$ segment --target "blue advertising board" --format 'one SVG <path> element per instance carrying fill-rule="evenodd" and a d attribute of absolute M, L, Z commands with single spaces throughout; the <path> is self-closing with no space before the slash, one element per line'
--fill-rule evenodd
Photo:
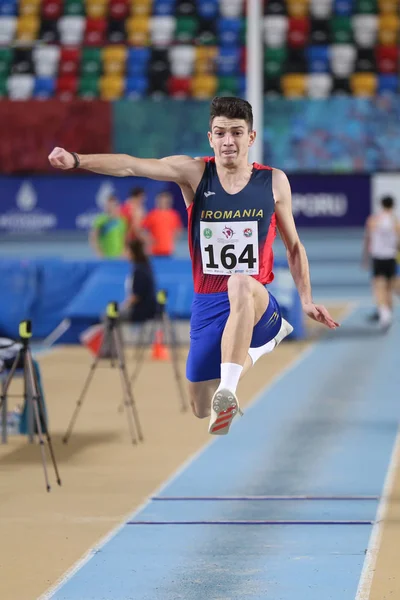
<path fill-rule="evenodd" d="M 147 196 L 146 204 L 148 209 L 153 207 L 156 194 L 169 188 L 169 184 L 138 178 L 116 178 L 100 176 L 65 176 L 30 176 L 24 177 L 4 176 L 0 177 L 0 233 L 16 233 L 25 234 L 48 233 L 56 231 L 73 231 L 86 230 L 90 228 L 94 219 L 103 209 L 105 201 L 110 194 L 114 194 L 123 202 L 133 187 L 140 186 L 145 188 Z"/>
<path fill-rule="evenodd" d="M 147 210 L 153 208 L 156 194 L 164 190 L 172 191 L 175 205 L 186 224 L 186 210 L 178 186 L 165 182 L 158 182 L 147 179 L 106 177 L 98 175 L 76 176 L 67 174 L 56 176 L 32 176 L 22 177 L 0 176 L 0 233 L 27 234 L 50 233 L 56 231 L 83 231 L 88 230 L 97 214 L 102 211 L 106 198 L 113 193 L 123 202 L 133 187 L 140 186 L 145 188 L 147 196 Z M 369 175 L 294 175 L 289 177 L 293 195 L 293 212 L 298 226 L 315 227 L 355 227 L 363 225 L 370 211 L 371 199 L 371 184 Z"/>
<path fill-rule="evenodd" d="M 364 225 L 371 209 L 371 176 L 362 174 L 352 175 L 312 175 L 293 175 L 289 177 L 292 190 L 293 213 L 297 226 L 302 227 L 359 227 Z"/>

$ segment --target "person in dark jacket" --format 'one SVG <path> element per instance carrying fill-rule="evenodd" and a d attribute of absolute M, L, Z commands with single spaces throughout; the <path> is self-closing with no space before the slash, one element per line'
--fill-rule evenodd
<path fill-rule="evenodd" d="M 135 239 L 128 244 L 128 252 L 129 258 L 132 264 L 132 274 L 130 282 L 128 296 L 121 306 L 121 318 L 125 321 L 139 323 L 154 318 L 157 312 L 156 287 L 152 267 L 149 259 L 145 252 L 143 243 L 140 239 Z"/>

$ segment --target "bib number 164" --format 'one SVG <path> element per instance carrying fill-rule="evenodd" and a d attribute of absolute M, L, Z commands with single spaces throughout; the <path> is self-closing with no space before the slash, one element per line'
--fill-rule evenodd
<path fill-rule="evenodd" d="M 222 246 L 219 257 L 220 264 L 216 261 L 215 250 L 214 245 L 210 244 L 203 249 L 208 256 L 207 261 L 205 265 L 206 269 L 218 270 L 222 268 L 223 270 L 230 271 L 235 271 L 239 265 L 243 266 L 243 269 L 237 269 L 243 272 L 253 272 L 254 268 L 257 263 L 257 259 L 254 255 L 254 246 L 251 244 L 247 244 L 242 250 L 239 256 L 234 253 L 235 249 L 235 244 L 227 244 Z"/>

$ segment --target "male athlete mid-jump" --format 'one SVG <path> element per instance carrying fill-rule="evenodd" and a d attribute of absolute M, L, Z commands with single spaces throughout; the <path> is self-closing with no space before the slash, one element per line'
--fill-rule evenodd
<path fill-rule="evenodd" d="M 240 410 L 236 392 L 239 380 L 260 356 L 272 351 L 293 329 L 282 317 L 278 303 L 265 286 L 273 280 L 273 256 L 272 247 L 277 227 L 286 247 L 289 267 L 301 299 L 303 311 L 311 318 L 333 329 L 338 326 L 324 306 L 315 304 L 312 299 L 308 262 L 305 250 L 298 236 L 292 213 L 290 185 L 284 171 L 248 162 L 249 149 L 256 138 L 251 105 L 246 101 L 238 98 L 220 97 L 211 102 L 209 142 L 215 156 L 211 158 L 193 158 L 186 156 L 172 156 L 161 159 L 141 159 L 122 154 L 79 155 L 61 148 L 55 148 L 48 157 L 52 166 L 61 169 L 81 168 L 98 173 L 119 177 L 134 176 L 175 182 L 180 186 L 187 208 L 190 255 L 193 263 L 194 296 L 191 319 L 190 347 L 186 370 L 193 413 L 201 419 L 210 416 L 209 433 L 226 435 L 234 417 Z"/>

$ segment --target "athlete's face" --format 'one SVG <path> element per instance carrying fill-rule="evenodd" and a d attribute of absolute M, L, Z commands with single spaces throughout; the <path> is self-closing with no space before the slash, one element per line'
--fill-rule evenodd
<path fill-rule="evenodd" d="M 222 116 L 213 118 L 211 131 L 208 134 L 210 145 L 213 148 L 215 155 L 224 166 L 233 166 L 243 161 L 247 162 L 249 149 L 254 142 L 256 135 L 255 131 L 250 131 L 247 122 L 241 119 L 230 119 Z"/>

